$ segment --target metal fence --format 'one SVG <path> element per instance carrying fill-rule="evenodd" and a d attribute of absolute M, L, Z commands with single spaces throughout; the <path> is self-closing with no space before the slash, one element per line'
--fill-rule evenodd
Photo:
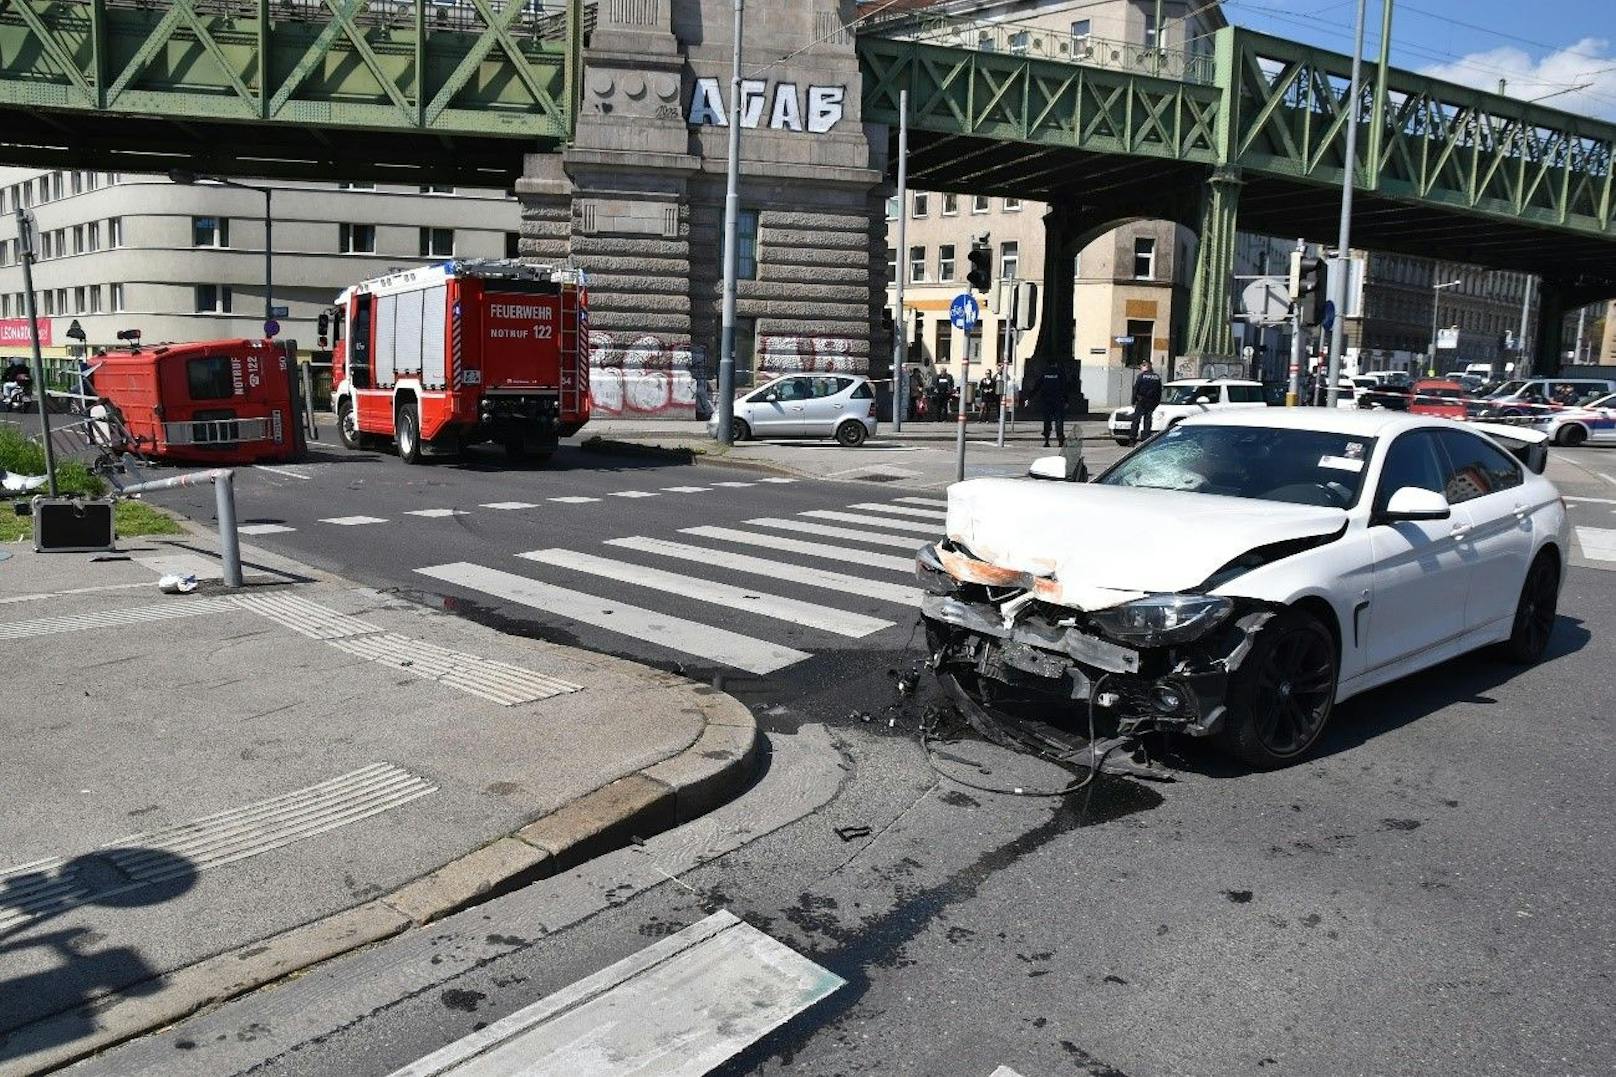
<path fill-rule="evenodd" d="M 522 12 L 511 29 L 514 33 L 540 40 L 560 40 L 565 38 L 568 0 L 525 0 Z M 474 4 L 461 0 L 426 0 L 426 23 L 428 32 L 441 31 L 479 32 L 484 28 L 484 20 Z M 372 0 L 353 16 L 355 24 L 402 29 L 413 26 L 416 0 Z M 270 0 L 271 21 L 328 22 L 333 12 L 326 0 Z M 254 21 L 258 15 L 258 0 L 191 0 L 191 7 L 203 18 L 216 17 Z M 161 10 L 171 6 L 163 0 L 105 0 L 106 6 L 126 9 Z M 586 20 L 593 21 L 595 4 L 585 6 Z"/>

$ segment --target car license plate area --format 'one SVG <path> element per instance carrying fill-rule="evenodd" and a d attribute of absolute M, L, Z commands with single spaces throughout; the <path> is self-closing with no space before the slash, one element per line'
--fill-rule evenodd
<path fill-rule="evenodd" d="M 1140 655 L 1138 651 L 1074 630 L 1068 631 L 1062 643 L 1066 650 L 1076 661 L 1110 672 L 1119 673 L 1138 673 L 1140 668 Z"/>

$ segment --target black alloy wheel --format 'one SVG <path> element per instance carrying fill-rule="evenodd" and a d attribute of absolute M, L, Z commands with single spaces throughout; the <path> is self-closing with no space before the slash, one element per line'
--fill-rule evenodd
<path fill-rule="evenodd" d="M 358 450 L 361 446 L 361 437 L 357 424 L 357 419 L 353 403 L 345 398 L 338 406 L 338 423 L 339 437 L 343 445 L 350 450 Z"/>
<path fill-rule="evenodd" d="M 1338 648 L 1329 630 L 1315 618 L 1299 611 L 1286 611 L 1262 628 L 1252 651 L 1236 673 L 1230 689 L 1230 705 L 1223 732 L 1226 745 L 1236 756 L 1257 767 L 1270 768 L 1283 766 L 1304 756 L 1319 739 L 1332 713 L 1338 678 Z"/>
<path fill-rule="evenodd" d="M 751 436 L 751 432 L 747 423 L 743 420 L 739 418 L 733 418 L 731 425 L 731 441 L 737 443 L 749 440 Z"/>
<path fill-rule="evenodd" d="M 867 430 L 861 422 L 849 420 L 843 423 L 836 431 L 836 439 L 843 447 L 857 447 L 862 445 L 867 437 Z"/>
<path fill-rule="evenodd" d="M 1504 646 L 1506 656 L 1516 663 L 1531 664 L 1540 660 L 1545 652 L 1556 621 L 1560 570 L 1553 552 L 1545 550 L 1534 562 L 1524 583 L 1513 621 L 1511 634 Z"/>

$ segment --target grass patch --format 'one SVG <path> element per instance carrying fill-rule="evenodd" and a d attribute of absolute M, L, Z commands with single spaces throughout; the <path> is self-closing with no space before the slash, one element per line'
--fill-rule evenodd
<path fill-rule="evenodd" d="M 117 533 L 122 537 L 177 534 L 185 533 L 175 520 L 152 506 L 139 501 L 121 500 L 114 507 L 114 520 Z M 45 470 L 44 455 L 40 446 L 13 427 L 0 426 L 0 469 L 26 475 L 42 474 Z M 77 461 L 59 461 L 56 469 L 59 492 L 65 495 L 102 496 L 106 491 L 106 483 Z M 0 541 L 16 541 L 32 538 L 32 517 L 13 515 L 9 503 L 0 501 Z"/>

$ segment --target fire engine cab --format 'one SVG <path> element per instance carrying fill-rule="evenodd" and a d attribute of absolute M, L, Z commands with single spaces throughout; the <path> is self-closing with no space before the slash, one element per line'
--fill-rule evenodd
<path fill-rule="evenodd" d="M 429 454 L 457 452 L 468 444 L 492 440 L 503 445 L 514 459 L 530 453 L 547 458 L 561 437 L 573 435 L 590 418 L 587 294 L 582 272 L 510 261 L 453 261 L 378 277 L 346 289 L 337 299 L 332 346 L 333 400 L 343 444 L 354 449 L 371 437 L 392 440 L 405 463 L 416 464 Z"/>
<path fill-rule="evenodd" d="M 158 459 L 191 463 L 242 464 L 295 460 L 306 451 L 300 398 L 294 391 L 293 366 L 285 346 L 274 340 L 235 339 L 135 347 L 98 356 L 91 363 L 90 381 L 99 404 L 116 412 L 119 422 L 113 423 L 103 412 L 98 430 L 109 443 Z"/>

